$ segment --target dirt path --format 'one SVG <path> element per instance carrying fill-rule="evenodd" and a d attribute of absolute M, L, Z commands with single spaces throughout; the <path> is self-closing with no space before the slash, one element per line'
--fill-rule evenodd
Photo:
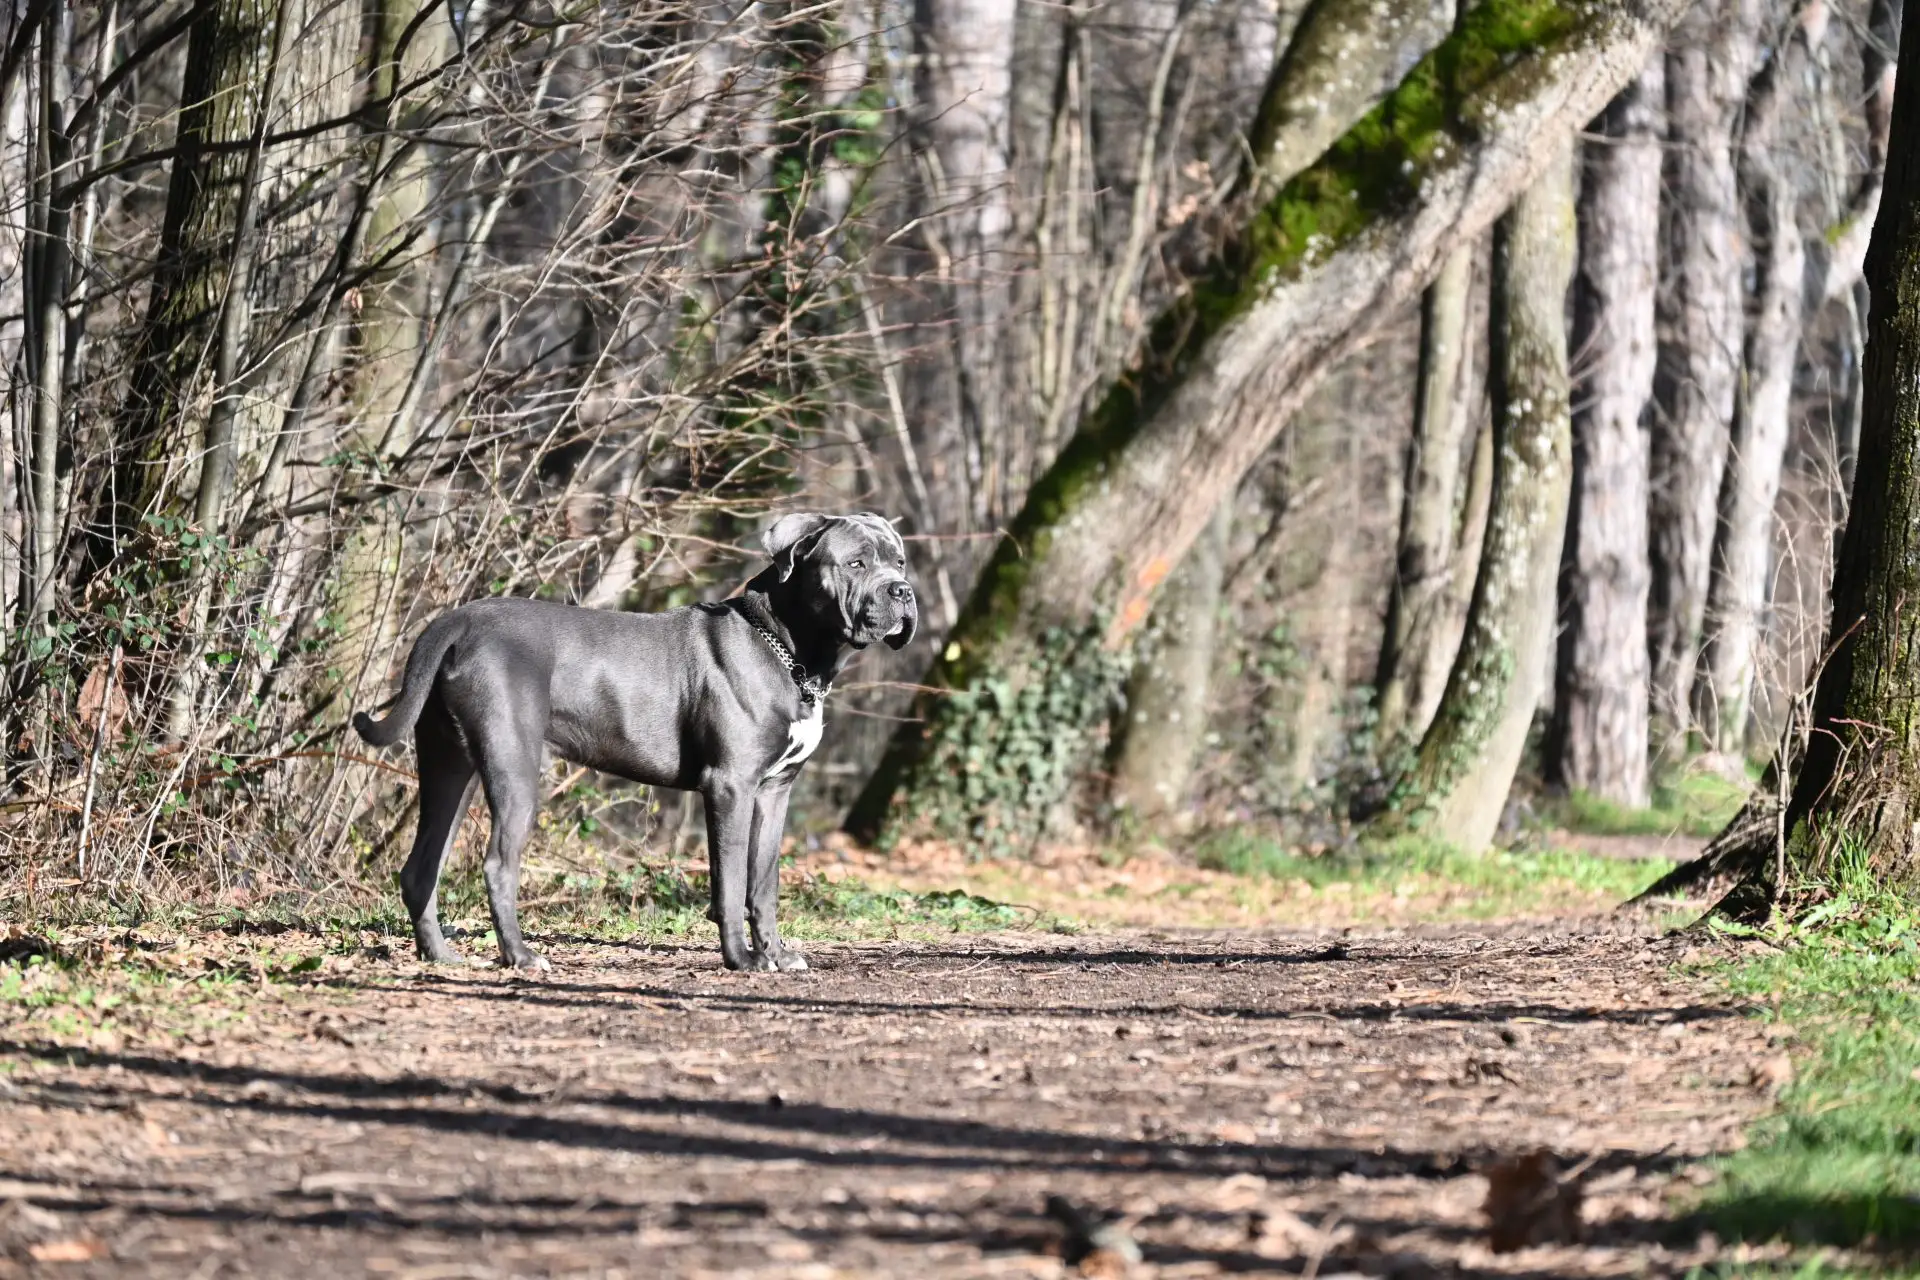
<path fill-rule="evenodd" d="M 1062 1274 L 1060 1230 L 1041 1208 L 1050 1194 L 1124 1217 L 1147 1259 L 1133 1274 L 1676 1275 L 1711 1256 L 1712 1242 L 1664 1221 L 1666 1194 L 1689 1157 L 1726 1147 L 1765 1100 L 1750 1081 L 1770 1052 L 1755 1022 L 1670 976 L 1674 945 L 1550 926 L 1419 933 L 1012 935 L 812 948 L 815 972 L 787 977 L 727 975 L 708 950 L 549 944 L 556 972 L 530 979 L 364 958 L 249 990 L 245 1018 L 222 1026 L 62 1034 L 41 1016 L 0 1030 L 0 1275 L 269 1276 L 750 1275 L 924 1277 Z M 1494 1255 L 1485 1242 L 1481 1168 L 1539 1145 L 1586 1168 L 1588 1243 Z"/>

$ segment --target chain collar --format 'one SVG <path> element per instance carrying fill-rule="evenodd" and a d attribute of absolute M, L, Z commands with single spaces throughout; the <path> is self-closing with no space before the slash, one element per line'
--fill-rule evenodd
<path fill-rule="evenodd" d="M 770 629 L 764 625 L 743 608 L 740 613 L 766 642 L 791 675 L 801 692 L 803 707 L 824 702 L 832 690 L 832 683 L 808 672 L 785 643 Z"/>

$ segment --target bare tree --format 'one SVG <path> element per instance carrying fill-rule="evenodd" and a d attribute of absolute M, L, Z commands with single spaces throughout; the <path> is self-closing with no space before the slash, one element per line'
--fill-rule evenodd
<path fill-rule="evenodd" d="M 1859 463 L 1842 546 L 1836 559 L 1827 655 L 1804 723 L 1789 727 L 1764 789 L 1701 857 L 1648 890 L 1651 894 L 1731 869 L 1739 880 L 1717 909 L 1731 915 L 1763 919 L 1777 906 L 1831 886 L 1844 871 L 1850 881 L 1866 873 L 1891 892 L 1911 898 L 1920 879 L 1914 815 L 1920 804 L 1920 761 L 1909 722 L 1920 679 L 1905 612 L 1916 591 L 1920 525 L 1920 383 L 1913 374 L 1920 361 L 1920 307 L 1916 306 L 1920 275 L 1920 93 L 1910 81 L 1895 91 L 1884 189 L 1864 274 L 1873 292 Z M 1901 34 L 1902 57 L 1920 60 L 1920 24 L 1908 24 Z"/>
<path fill-rule="evenodd" d="M 1668 283 L 1660 296 L 1660 342 L 1655 387 L 1658 412 L 1653 419 L 1649 540 L 1652 554 L 1649 599 L 1652 711 L 1662 750 L 1670 750 L 1690 726 L 1689 701 L 1708 591 L 1715 518 L 1740 370 L 1743 305 L 1742 225 L 1735 154 L 1738 120 L 1757 47 L 1758 0 L 1713 0 L 1690 9 L 1669 48 L 1665 76 L 1669 133 L 1667 187 L 1671 204 L 1665 221 Z"/>
<path fill-rule="evenodd" d="M 1746 332 L 1742 379 L 1730 431 L 1704 621 L 1703 646 L 1693 687 L 1693 717 L 1709 749 L 1736 756 L 1741 752 L 1767 593 L 1773 517 L 1789 435 L 1794 374 L 1799 356 L 1807 257 L 1798 221 L 1798 193 L 1780 154 L 1783 117 L 1791 115 L 1804 82 L 1804 43 L 1797 23 L 1786 31 L 1756 75 L 1748 93 L 1739 165 L 1755 274 Z"/>
<path fill-rule="evenodd" d="M 1395 579 L 1389 601 L 1375 685 L 1379 740 L 1387 752 L 1409 737 L 1416 741 L 1427 729 L 1423 714 L 1436 700 L 1421 680 L 1430 671 L 1450 665 L 1450 656 L 1436 664 L 1429 650 L 1458 641 L 1442 624 L 1454 557 L 1459 481 L 1471 419 L 1462 391 L 1466 379 L 1474 252 L 1471 244 L 1453 251 L 1423 296 L 1420 361 L 1414 400 L 1413 435 L 1408 451 Z"/>
<path fill-rule="evenodd" d="M 1645 418 L 1654 378 L 1665 62 L 1657 58 L 1599 117 L 1583 150 L 1585 171 L 1580 200 L 1580 258 L 1575 283 L 1573 348 L 1584 371 L 1574 409 L 1574 477 L 1562 590 L 1564 624 L 1559 641 L 1553 718 L 1546 753 L 1546 773 L 1554 782 L 1633 806 L 1648 802 L 1648 456 Z"/>
<path fill-rule="evenodd" d="M 1495 229 L 1491 334 L 1494 468 L 1487 529 L 1466 628 L 1444 695 L 1413 766 L 1395 790 L 1393 822 L 1410 822 L 1459 847 L 1478 850 L 1489 843 L 1496 831 L 1545 682 L 1553 634 L 1555 589 L 1570 490 L 1572 440 L 1565 317 L 1577 241 L 1571 155 L 1563 152 L 1521 196 Z"/>

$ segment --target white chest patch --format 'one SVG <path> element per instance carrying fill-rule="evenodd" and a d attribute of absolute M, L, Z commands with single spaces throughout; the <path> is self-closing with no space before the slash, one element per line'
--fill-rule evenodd
<path fill-rule="evenodd" d="M 822 735 L 824 724 L 824 701 L 816 701 L 811 704 L 810 713 L 806 718 L 792 722 L 789 731 L 789 740 L 785 751 L 763 777 L 771 778 L 807 760 L 817 748 Z"/>

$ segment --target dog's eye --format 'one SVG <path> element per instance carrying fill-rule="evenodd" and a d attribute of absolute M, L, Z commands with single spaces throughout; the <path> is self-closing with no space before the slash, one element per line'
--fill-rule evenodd
<path fill-rule="evenodd" d="M 848 562 L 848 567 L 852 569 L 861 569 L 865 567 L 865 561 L 857 558 Z"/>

